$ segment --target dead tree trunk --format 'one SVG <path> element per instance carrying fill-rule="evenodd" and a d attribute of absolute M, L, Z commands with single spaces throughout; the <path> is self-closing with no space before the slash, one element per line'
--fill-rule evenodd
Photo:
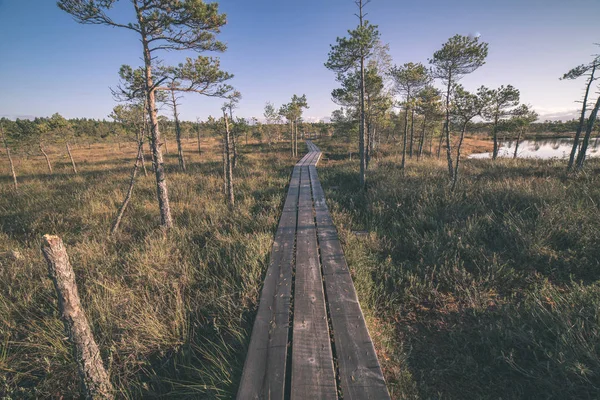
<path fill-rule="evenodd" d="M 197 138 L 198 154 L 201 155 L 201 140 L 200 127 L 198 126 L 197 134 Z"/>
<path fill-rule="evenodd" d="M 467 125 L 468 122 L 464 122 L 461 134 L 459 141 L 457 145 L 457 151 L 456 160 L 452 177 L 452 182 L 451 191 L 454 191 L 455 188 L 457 183 L 459 171 L 459 167 L 461 152 L 461 148 L 465 134 Z"/>
<path fill-rule="evenodd" d="M 40 141 L 39 146 L 39 148 L 41 152 L 45 158 L 49 172 L 50 175 L 54 174 L 53 173 L 51 163 L 47 154 L 44 150 L 42 145 Z"/>
<path fill-rule="evenodd" d="M 409 156 L 412 160 L 413 154 L 414 134 L 414 114 L 415 112 L 413 108 L 411 111 L 411 120 L 410 137 L 410 141 Z"/>
<path fill-rule="evenodd" d="M 225 131 L 224 139 L 225 147 L 225 170 L 227 193 L 228 204 L 230 208 L 234 208 L 235 201 L 233 185 L 233 176 L 232 171 L 233 167 L 231 158 L 230 143 L 230 135 L 229 124 L 227 116 L 224 111 Z"/>
<path fill-rule="evenodd" d="M 235 132 L 231 131 L 229 135 L 230 135 L 229 141 L 230 151 L 231 149 L 233 154 L 232 159 L 232 168 L 235 169 L 237 164 L 237 148 L 236 144 L 237 140 L 236 139 Z M 232 111 L 233 107 L 231 104 L 229 107 L 230 120 L 231 119 L 233 124 L 233 116 Z M 228 125 L 228 121 L 226 121 L 226 125 Z"/>
<path fill-rule="evenodd" d="M 223 172 L 222 177 L 223 175 L 223 192 L 226 196 L 228 191 L 227 176 L 227 163 L 226 158 L 227 160 L 226 146 L 225 139 L 225 135 L 223 135 L 222 140 L 222 154 Z"/>
<path fill-rule="evenodd" d="M 45 235 L 42 240 L 42 251 L 47 262 L 49 275 L 53 282 L 58 298 L 58 306 L 68 339 L 73 347 L 74 357 L 76 361 L 84 395 L 86 399 L 114 399 L 114 390 L 110 382 L 108 374 L 103 365 L 99 350 L 94 338 L 84 310 L 81 305 L 74 273 L 62 240 L 58 236 Z"/>
<path fill-rule="evenodd" d="M 405 112 L 405 122 L 403 138 L 402 158 L 401 163 L 401 169 L 405 169 L 405 163 L 407 146 L 408 132 L 408 104 L 407 104 Z"/>
<path fill-rule="evenodd" d="M 371 155 L 371 128 L 372 130 L 371 120 L 370 116 L 366 118 L 366 133 L 365 160 L 365 169 L 368 170 L 369 168 L 370 159 Z"/>
<path fill-rule="evenodd" d="M 446 141 L 447 159 L 449 175 L 450 180 L 452 181 L 454 172 L 453 165 L 451 149 L 450 126 L 450 106 L 451 84 L 449 80 L 448 82 L 446 95 L 446 99 L 445 110 L 446 116 L 444 126 L 444 132 Z"/>
<path fill-rule="evenodd" d="M 583 167 L 586 159 L 586 154 L 589 143 L 589 140 L 594 127 L 598 112 L 600 108 L 600 97 L 599 97 L 588 119 L 585 136 L 582 142 L 581 147 L 577 156 L 576 165 L 576 169 L 580 171 Z"/>
<path fill-rule="evenodd" d="M 186 167 L 181 140 L 181 129 L 178 116 L 177 107 L 177 99 L 175 95 L 175 91 L 171 89 L 172 100 L 176 134 L 176 139 L 178 151 L 178 160 L 180 169 L 185 172 L 186 171 Z"/>
<path fill-rule="evenodd" d="M 514 155 L 513 154 L 513 159 L 515 159 L 517 158 L 518 150 L 520 139 L 522 135 L 523 129 L 519 129 L 518 134 L 516 141 Z"/>
<path fill-rule="evenodd" d="M 424 114 L 423 116 L 422 130 L 421 132 L 417 156 L 417 162 L 418 160 L 419 162 L 422 157 L 424 144 L 425 144 L 425 138 L 426 118 Z"/>
<path fill-rule="evenodd" d="M 66 145 L 67 151 L 70 158 L 71 163 L 73 171 L 76 175 L 78 173 L 75 162 L 74 161 L 69 144 L 67 141 Z"/>
<path fill-rule="evenodd" d="M 441 150 L 444 136 L 445 128 L 443 127 L 441 132 L 440 133 L 440 138 L 437 151 L 437 159 L 440 159 L 441 155 Z M 444 124 L 445 126 L 445 123 Z"/>
<path fill-rule="evenodd" d="M 15 190 L 18 190 L 18 183 L 17 178 L 14 167 L 13 161 L 10 153 L 10 149 L 7 143 L 6 138 L 3 137 L 3 139 L 9 162 L 12 176 Z"/>
<path fill-rule="evenodd" d="M 230 141 L 229 139 L 231 150 L 232 155 L 232 159 L 231 163 L 232 169 L 235 169 L 237 165 L 237 141 L 236 136 L 234 132 L 230 132 Z"/>
<path fill-rule="evenodd" d="M 571 151 L 568 163 L 567 169 L 572 169 L 573 165 L 579 144 L 580 139 L 584 124 L 586 111 L 587 111 L 587 104 L 591 85 L 595 79 L 594 78 L 595 73 L 597 66 L 595 62 L 594 62 L 588 83 L 587 83 L 583 101 L 582 109 L 578 126 Z"/>
<path fill-rule="evenodd" d="M 139 145 L 138 157 L 142 167 L 143 173 L 144 171 L 144 176 L 147 176 L 147 171 L 145 163 L 144 146 L 144 141 L 146 134 L 146 128 L 145 121 L 141 131 L 136 134 L 136 138 Z"/>
<path fill-rule="evenodd" d="M 295 157 L 294 150 L 294 133 L 293 120 L 290 120 L 290 129 L 291 127 L 290 135 L 291 153 L 292 157 Z"/>
<path fill-rule="evenodd" d="M 110 232 L 111 235 L 115 234 L 118 230 L 123 216 L 132 196 L 135 180 L 140 163 L 143 156 L 142 152 L 142 148 L 143 142 L 140 142 L 138 146 L 138 152 L 134 166 L 131 176 L 128 190 L 124 200 L 119 210 Z"/>
<path fill-rule="evenodd" d="M 297 158 L 298 156 L 298 121 L 296 121 L 294 125 L 295 125 L 294 142 L 294 154 Z"/>
<path fill-rule="evenodd" d="M 429 156 L 432 157 L 433 155 L 433 151 L 434 133 L 435 133 L 433 127 L 430 128 L 431 132 L 429 136 Z"/>

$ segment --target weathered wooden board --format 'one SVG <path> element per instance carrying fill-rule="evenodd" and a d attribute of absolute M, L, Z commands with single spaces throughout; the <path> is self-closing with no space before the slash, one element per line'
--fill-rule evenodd
<path fill-rule="evenodd" d="M 330 313 L 342 394 L 345 399 L 386 399 L 390 398 L 380 366 L 364 318 L 336 230 L 325 202 L 325 197 L 315 167 L 309 167 L 314 200 L 314 204 L 323 272 Z"/>
<path fill-rule="evenodd" d="M 296 253 L 296 266 L 294 300 L 294 314 L 292 348 L 292 373 L 291 400 L 318 399 L 337 399 L 337 390 L 329 332 L 321 271 L 319 261 L 316 231 L 313 213 L 312 200 L 309 171 L 309 167 L 302 167 L 298 214 Z"/>
<path fill-rule="evenodd" d="M 287 381 L 291 378 L 291 399 L 337 399 L 338 388 L 336 384 L 332 346 L 327 315 L 329 309 L 343 399 L 390 399 L 389 394 L 364 319 L 336 230 L 326 205 L 323 190 L 317 176 L 316 166 L 322 154 L 316 145 L 307 140 L 307 153 L 295 166 L 274 243 L 239 390 L 237 399 L 284 399 Z M 290 311 L 294 261 L 296 265 L 292 341 L 288 343 L 291 316 Z M 287 367 L 291 362 L 291 377 L 286 377 Z M 292 348 L 291 361 L 287 357 L 290 344 Z"/>
<path fill-rule="evenodd" d="M 250 344 L 245 363 L 240 386 L 238 390 L 238 399 L 283 399 L 285 391 L 285 378 L 287 358 L 288 334 L 290 322 L 290 300 L 291 294 L 293 261 L 296 230 L 297 210 L 301 168 L 297 166 L 293 171 L 286 199 L 277 232 L 275 237 L 270 260 L 261 294 L 258 312 L 254 324 Z"/>

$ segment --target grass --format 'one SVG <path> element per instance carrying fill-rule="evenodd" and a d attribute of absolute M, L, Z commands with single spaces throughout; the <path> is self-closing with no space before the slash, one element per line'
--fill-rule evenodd
<path fill-rule="evenodd" d="M 386 147 L 369 172 L 367 191 L 359 190 L 356 160 L 348 161 L 349 144 L 322 139 L 316 143 L 325 151 L 325 160 L 320 165 L 319 172 L 333 218 L 338 229 L 355 283 L 393 398 L 453 399 L 544 398 L 600 398 L 600 161 L 589 159 L 586 172 L 577 176 L 566 175 L 564 161 L 508 160 L 465 160 L 457 191 L 449 191 L 445 160 L 408 161 L 405 175 L 401 173 L 395 150 Z M 367 231 L 369 235 L 354 235 L 352 231 Z"/>
<path fill-rule="evenodd" d="M 232 398 L 236 392 L 261 286 L 293 161 L 287 154 L 287 145 L 281 144 L 272 149 L 258 144 L 238 144 L 241 154 L 238 168 L 235 172 L 236 211 L 228 212 L 222 188 L 220 147 L 214 139 L 203 143 L 204 154 L 198 156 L 195 142 L 185 143 L 189 167 L 188 173 L 178 173 L 174 142 L 167 157 L 167 176 L 176 227 L 166 236 L 160 230 L 153 174 L 139 176 L 130 207 L 125 214 L 120 233 L 111 238 L 107 234 L 127 187 L 135 150 L 132 144 L 119 153 L 114 145 L 94 145 L 91 149 L 77 148 L 74 153 L 80 173 L 74 176 L 62 148 L 55 148 L 50 154 L 56 174 L 48 177 L 44 158 L 14 155 L 20 187 L 17 194 L 14 190 L 3 158 L 0 182 L 0 353 L 0 393 L 5 398 L 73 398 L 79 395 L 77 374 L 58 314 L 55 296 L 40 249 L 40 237 L 47 233 L 58 234 L 65 241 L 76 275 L 82 301 L 113 382 L 122 398 L 196 398 L 219 399 Z"/>
<path fill-rule="evenodd" d="M 572 177 L 565 173 L 564 162 L 525 160 L 465 160 L 457 191 L 449 191 L 445 160 L 408 161 L 405 175 L 398 168 L 397 148 L 385 147 L 369 172 L 367 191 L 359 190 L 356 157 L 349 161 L 350 144 L 329 139 L 316 141 L 326 154 L 318 170 L 393 399 L 600 398 L 600 160 L 589 160 L 586 172 Z M 49 232 L 64 238 L 76 273 L 82 299 L 104 359 L 121 398 L 188 398 L 227 399 L 235 396 L 261 286 L 292 165 L 286 142 L 272 148 L 256 144 L 244 145 L 235 183 L 237 208 L 229 213 L 222 190 L 220 149 L 215 140 L 203 144 L 204 154 L 198 156 L 194 142 L 185 143 L 190 169 L 186 174 L 178 172 L 173 143 L 167 158 L 169 190 L 177 228 L 165 236 L 160 229 L 153 176 L 140 177 L 120 232 L 115 238 L 106 236 L 125 191 L 135 151 L 132 145 L 119 152 L 111 144 L 73 150 L 81 174 L 73 175 L 62 148 L 50 149 L 56 175 L 48 176 L 43 158 L 14 155 L 21 186 L 15 193 L 4 161 L 0 175 L 0 391 L 4 398 L 71 398 L 79 396 L 76 371 L 57 311 L 55 295 L 40 250 L 40 237 Z M 466 150 L 475 151 L 490 144 L 474 140 Z"/>

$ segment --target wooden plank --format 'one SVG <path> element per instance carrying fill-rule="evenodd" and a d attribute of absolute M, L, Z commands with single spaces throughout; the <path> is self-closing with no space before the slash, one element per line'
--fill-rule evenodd
<path fill-rule="evenodd" d="M 294 300 L 294 313 L 292 351 L 292 371 L 291 400 L 337 399 L 337 392 L 323 287 L 320 265 L 319 265 L 316 229 L 314 221 L 309 171 L 309 167 L 302 167 L 299 200 L 296 251 L 296 266 Z"/>
<path fill-rule="evenodd" d="M 372 341 L 370 337 L 336 230 L 325 202 L 325 197 L 315 166 L 309 167 L 314 201 L 314 205 L 323 272 L 330 313 L 342 394 L 344 399 L 386 399 L 390 398 Z"/>
<path fill-rule="evenodd" d="M 238 399 L 283 399 L 285 391 L 285 380 L 290 312 L 290 303 L 292 280 L 292 274 L 300 177 L 300 167 L 295 167 L 292 174 L 290 184 L 271 254 L 270 262 L 266 275 L 260 299 L 259 307 L 254 324 L 250 343 L 237 396 Z"/>

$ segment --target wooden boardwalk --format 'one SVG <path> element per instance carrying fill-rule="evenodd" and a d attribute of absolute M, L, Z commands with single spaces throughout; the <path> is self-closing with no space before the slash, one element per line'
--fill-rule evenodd
<path fill-rule="evenodd" d="M 295 166 L 274 243 L 237 397 L 241 400 L 250 399 L 290 399 L 295 400 L 342 399 L 390 399 L 383 376 L 360 306 L 336 230 L 325 202 L 324 193 L 318 178 L 316 167 L 322 153 L 315 144 L 307 141 L 309 151 Z"/>

